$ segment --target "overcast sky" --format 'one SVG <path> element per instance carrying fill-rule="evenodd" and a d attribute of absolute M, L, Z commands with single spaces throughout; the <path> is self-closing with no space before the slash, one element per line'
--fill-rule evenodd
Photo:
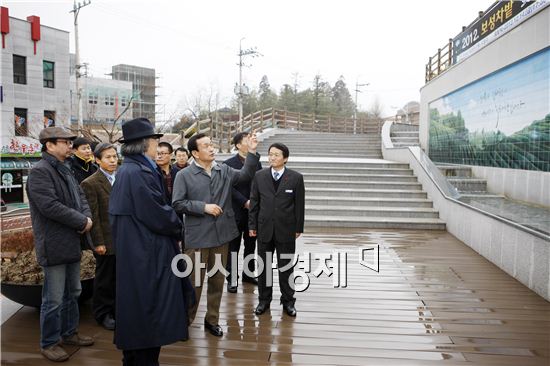
<path fill-rule="evenodd" d="M 259 0 L 229 1 L 198 0 L 194 1 L 142 0 L 92 0 L 91 4 L 82 9 L 79 16 L 79 29 L 81 61 L 89 64 L 90 75 L 103 78 L 113 64 L 124 63 L 155 68 L 159 77 L 157 121 L 183 111 L 198 93 L 208 93 L 211 88 L 219 93 L 219 106 L 230 105 L 234 86 L 238 79 L 237 54 L 241 37 L 243 48 L 256 47 L 263 57 L 246 59 L 252 66 L 243 70 L 245 84 L 257 88 L 262 75 L 267 75 L 272 87 L 278 92 L 283 84 L 293 82 L 293 73 L 299 73 L 299 89 L 310 87 L 317 72 L 332 85 L 342 74 L 353 96 L 356 81 L 368 85 L 358 97 L 359 109 L 368 109 L 375 97 L 383 104 L 385 115 L 389 115 L 409 101 L 420 99 L 419 89 L 424 85 L 424 71 L 428 58 L 476 18 L 479 11 L 487 9 L 494 1 L 484 0 L 466 0 L 334 1 L 291 0 L 263 1 Z M 1 4 L 8 7 L 11 16 L 24 19 L 30 15 L 40 16 L 42 24 L 71 32 L 70 52 L 74 52 L 72 1 L 5 1 Z"/>

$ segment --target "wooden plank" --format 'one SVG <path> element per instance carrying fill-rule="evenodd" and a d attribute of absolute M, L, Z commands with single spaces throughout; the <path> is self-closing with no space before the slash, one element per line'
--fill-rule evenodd
<path fill-rule="evenodd" d="M 333 288 L 333 279 L 325 275 L 310 278 L 311 282 L 307 291 L 296 293 L 298 317 L 289 318 L 275 299 L 270 310 L 258 318 L 252 312 L 257 302 L 257 288 L 249 284 L 239 284 L 238 294 L 224 294 L 220 311 L 220 323 L 226 332 L 222 338 L 215 338 L 203 330 L 202 321 L 206 311 L 206 290 L 198 309 L 196 321 L 190 328 L 190 340 L 163 347 L 160 360 L 163 365 L 310 365 L 358 365 L 373 364 L 396 365 L 548 365 L 550 358 L 550 304 L 480 256 L 448 233 L 434 233 L 410 231 L 374 230 L 368 231 L 342 230 L 338 232 L 308 232 L 297 241 L 297 252 L 301 254 L 306 251 L 316 254 L 344 251 L 348 253 L 347 288 Z M 39 312 L 26 306 L 1 326 L 2 365 L 52 365 L 39 352 Z M 95 324 L 88 305 L 81 307 L 80 333 L 95 336 L 95 346 L 72 350 L 71 365 L 120 365 L 121 354 L 112 343 L 113 333 Z M 358 248 L 379 243 L 381 264 L 379 274 L 358 264 Z M 274 271 L 274 298 L 278 297 L 278 274 Z"/>

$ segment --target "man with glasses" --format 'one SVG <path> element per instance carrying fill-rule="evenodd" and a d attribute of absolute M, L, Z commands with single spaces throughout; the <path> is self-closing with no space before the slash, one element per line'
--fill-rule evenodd
<path fill-rule="evenodd" d="M 173 152 L 173 148 L 171 144 L 167 142 L 159 142 L 157 149 L 156 162 L 159 168 L 162 175 L 167 198 L 168 198 L 168 202 L 171 202 L 173 182 L 174 178 L 172 175 L 171 156 Z"/>
<path fill-rule="evenodd" d="M 42 158 L 30 172 L 26 187 L 31 215 L 37 261 L 43 269 L 44 279 L 40 312 L 40 343 L 42 355 L 52 361 L 65 361 L 70 357 L 62 345 L 88 346 L 94 343 L 93 338 L 79 334 L 77 330 L 79 321 L 78 298 L 81 292 L 80 273 L 80 263 L 81 255 L 80 236 L 92 229 L 92 215 L 87 201 L 75 178 L 67 161 L 72 152 L 72 142 L 77 136 L 61 127 L 47 127 L 40 132 L 39 139 L 42 145 Z"/>

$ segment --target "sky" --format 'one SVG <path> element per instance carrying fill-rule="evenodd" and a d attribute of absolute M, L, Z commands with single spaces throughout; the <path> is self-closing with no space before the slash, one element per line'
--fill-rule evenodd
<path fill-rule="evenodd" d="M 332 85 L 342 76 L 354 98 L 355 83 L 366 84 L 358 95 L 358 110 L 368 110 L 376 100 L 383 106 L 383 115 L 389 116 L 410 101 L 420 99 L 420 89 L 424 84 L 425 66 L 429 58 L 477 17 L 478 11 L 488 9 L 494 1 L 482 0 L 407 0 L 381 1 L 363 0 L 319 1 L 307 0 L 224 0 L 173 1 L 165 0 L 91 0 L 91 4 L 81 9 L 78 20 L 81 61 L 89 64 L 89 76 L 108 77 L 112 65 L 123 63 L 155 68 L 158 76 L 157 121 L 162 121 L 184 113 L 187 107 L 192 107 L 197 96 L 218 95 L 218 107 L 229 106 L 234 95 L 233 90 L 239 77 L 238 62 L 239 42 L 244 50 L 254 47 L 263 56 L 244 60 L 250 66 L 243 68 L 243 80 L 250 88 L 257 88 L 263 74 L 268 77 L 271 87 L 278 92 L 284 83 L 293 84 L 296 73 L 299 91 L 311 87 L 314 76 L 318 74 Z M 2 0 L 2 5 L 9 8 L 10 16 L 24 19 L 30 15 L 40 16 L 42 24 L 71 32 L 70 50 L 74 53 L 73 0 L 46 1 Z"/>

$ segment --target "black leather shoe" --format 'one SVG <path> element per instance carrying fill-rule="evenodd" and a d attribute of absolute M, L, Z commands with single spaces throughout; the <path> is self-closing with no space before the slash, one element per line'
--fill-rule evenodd
<path fill-rule="evenodd" d="M 244 283 L 248 283 L 252 284 L 256 286 L 258 285 L 258 280 L 255 278 L 247 276 L 243 276 L 242 278 L 242 282 Z"/>
<path fill-rule="evenodd" d="M 270 308 L 270 304 L 265 302 L 260 302 L 257 306 L 254 312 L 257 315 L 261 315 L 267 310 Z"/>
<path fill-rule="evenodd" d="M 230 293 L 237 293 L 237 291 L 238 287 L 236 286 L 232 286 L 229 282 L 227 285 L 227 291 Z"/>
<path fill-rule="evenodd" d="M 290 317 L 294 317 L 297 315 L 297 311 L 293 304 L 283 304 L 283 308 L 287 315 L 292 316 Z"/>
<path fill-rule="evenodd" d="M 111 331 L 115 329 L 115 325 L 116 323 L 114 318 L 109 314 L 105 316 L 101 324 L 104 328 Z"/>
<path fill-rule="evenodd" d="M 207 330 L 213 335 L 219 337 L 223 336 L 223 332 L 222 328 L 218 325 L 215 325 L 208 323 L 205 319 L 204 324 L 205 330 Z"/>

